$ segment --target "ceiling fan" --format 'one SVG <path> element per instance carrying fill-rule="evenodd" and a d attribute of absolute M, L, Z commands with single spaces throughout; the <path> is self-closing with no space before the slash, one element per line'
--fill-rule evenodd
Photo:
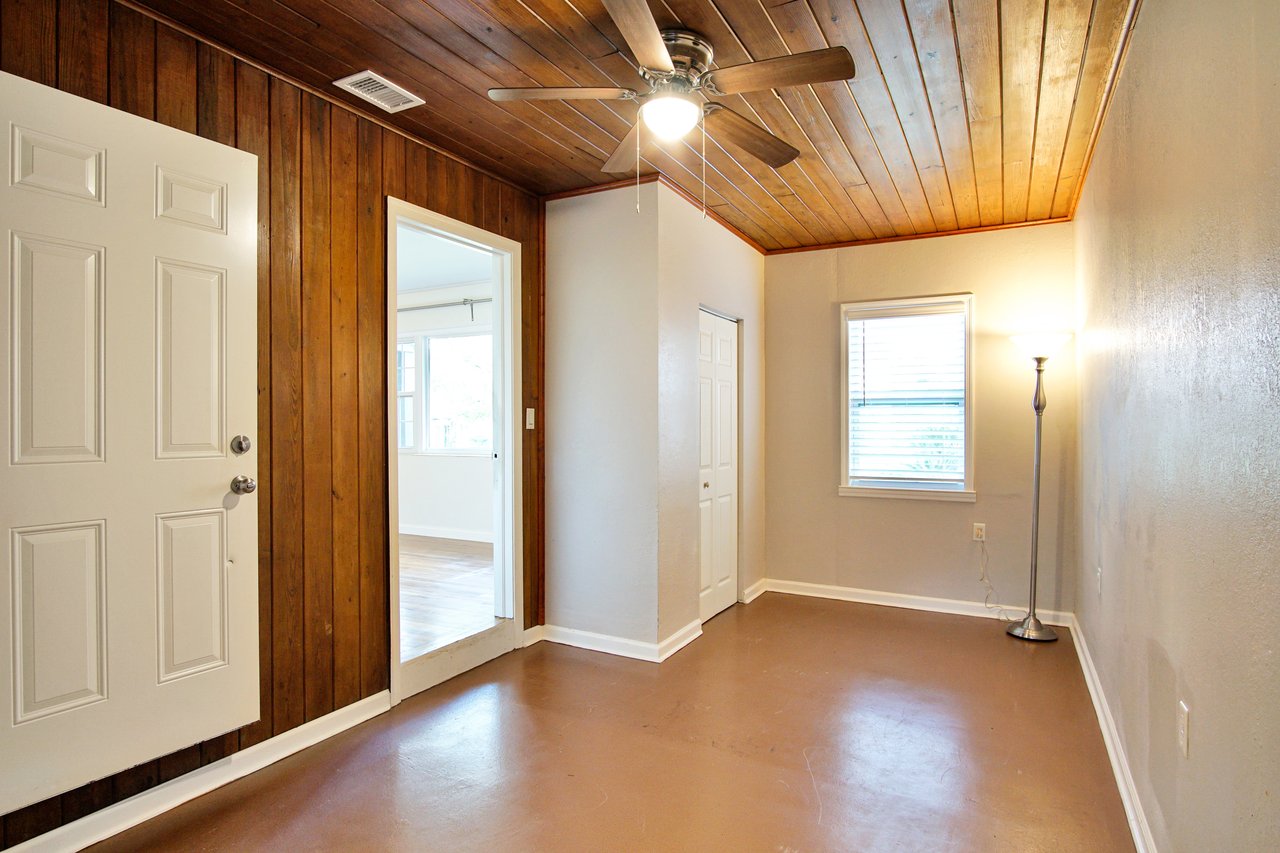
<path fill-rule="evenodd" d="M 799 150 L 722 104 L 698 100 L 698 94 L 723 96 L 790 86 L 849 79 L 855 75 L 854 61 L 845 47 L 835 47 L 711 70 L 713 51 L 711 43 L 697 33 L 681 29 L 659 29 L 646 0 L 602 0 L 640 65 L 640 74 L 650 85 L 649 91 L 639 92 L 629 88 L 595 87 L 498 88 L 487 91 L 493 101 L 581 99 L 632 100 L 641 104 L 640 116 L 645 126 L 658 138 L 669 141 L 680 139 L 704 119 L 711 134 L 735 145 L 776 169 L 797 158 Z M 638 155 L 640 124 L 635 124 L 601 169 L 605 172 L 627 172 Z"/>

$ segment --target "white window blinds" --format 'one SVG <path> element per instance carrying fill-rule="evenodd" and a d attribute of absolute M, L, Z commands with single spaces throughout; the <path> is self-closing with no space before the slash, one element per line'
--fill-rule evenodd
<path fill-rule="evenodd" d="M 846 306 L 848 381 L 847 475 L 849 484 L 957 489 L 966 488 L 967 301 L 939 301 L 863 308 Z"/>

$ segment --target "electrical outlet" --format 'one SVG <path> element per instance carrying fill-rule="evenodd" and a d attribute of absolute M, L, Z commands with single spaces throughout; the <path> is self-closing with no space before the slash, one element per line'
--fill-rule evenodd
<path fill-rule="evenodd" d="M 1189 757 L 1189 708 L 1186 702 L 1181 700 L 1178 702 L 1177 717 L 1177 730 L 1179 747 L 1184 758 Z"/>
<path fill-rule="evenodd" d="M 985 523 L 973 523 L 972 540 L 978 542 L 986 542 L 986 532 Z"/>

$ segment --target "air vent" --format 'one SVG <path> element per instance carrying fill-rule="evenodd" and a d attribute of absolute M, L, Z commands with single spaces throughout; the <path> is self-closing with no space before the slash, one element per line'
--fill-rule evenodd
<path fill-rule="evenodd" d="M 383 77 L 371 71 L 363 71 L 335 81 L 335 85 L 381 107 L 388 112 L 394 113 L 423 104 L 423 100 Z"/>

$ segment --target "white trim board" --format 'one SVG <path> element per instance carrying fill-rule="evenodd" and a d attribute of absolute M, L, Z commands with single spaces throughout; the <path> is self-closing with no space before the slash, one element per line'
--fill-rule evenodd
<path fill-rule="evenodd" d="M 215 789 L 248 775 L 389 710 L 391 706 L 390 691 L 383 691 L 162 784 L 13 847 L 9 851 L 77 851 L 117 834 Z"/>
<path fill-rule="evenodd" d="M 740 599 L 740 603 L 749 604 L 762 594 L 768 590 L 769 579 L 765 578 L 753 583 L 744 590 Z"/>
<path fill-rule="evenodd" d="M 921 596 L 831 585 L 773 579 L 766 579 L 751 588 L 752 591 L 762 583 L 765 587 L 754 595 L 766 591 L 855 602 L 916 610 L 995 619 L 999 618 L 997 606 L 988 607 L 982 602 Z M 1038 610 L 1037 615 L 1045 624 L 1067 627 L 1071 625 L 1072 614 L 1056 611 Z M 1024 614 L 1024 608 L 1016 605 L 998 605 L 999 608 Z"/>
<path fill-rule="evenodd" d="M 702 635 L 701 621 L 695 620 L 658 643 L 645 642 L 615 636 L 552 625 L 542 625 L 540 635 L 535 639 L 530 639 L 530 632 L 526 632 L 526 646 L 541 640 L 655 663 L 661 663 Z"/>
<path fill-rule="evenodd" d="M 442 527 L 426 525 L 398 524 L 399 532 L 403 535 L 414 535 L 428 537 L 488 543 L 493 543 L 494 535 L 492 530 L 484 530 Z"/>
<path fill-rule="evenodd" d="M 1119 732 L 1106 699 L 1081 626 L 1074 614 L 1070 614 L 1069 626 L 1085 680 L 1098 718 L 1103 738 L 1117 783 L 1137 853 L 1157 853 L 1157 849 L 1141 803 Z"/>

